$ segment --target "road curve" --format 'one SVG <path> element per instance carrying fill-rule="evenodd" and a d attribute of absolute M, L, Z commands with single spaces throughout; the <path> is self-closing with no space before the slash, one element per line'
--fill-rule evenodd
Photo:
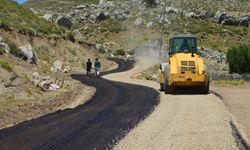
<path fill-rule="evenodd" d="M 198 94 L 192 94 L 187 91 L 188 93 L 181 91 L 173 95 L 170 94 L 166 95 L 163 91 L 160 95 L 160 102 L 154 110 L 144 121 L 140 123 L 121 140 L 117 144 L 114 148 L 114 150 L 235 150 L 242 149 L 240 140 L 235 133 L 235 129 L 231 125 L 231 116 L 227 109 L 221 100 L 213 94 L 202 95 Z M 104 77 L 105 78 L 117 81 L 147 86 L 155 89 L 159 88 L 159 84 L 153 81 L 139 80 L 135 78 L 137 76 L 144 70 L 148 68 L 143 62 L 138 61 L 135 67 L 129 71 L 116 74 L 110 74 Z"/>
<path fill-rule="evenodd" d="M 52 149 L 107 149 L 112 148 L 112 144 L 120 140 L 130 129 L 136 125 L 148 115 L 152 112 L 153 108 L 159 103 L 159 93 L 152 88 L 136 85 L 110 81 L 105 79 L 88 79 L 81 74 L 73 74 L 72 76 L 75 80 L 79 80 L 85 84 L 96 87 L 97 89 L 96 95 L 87 103 L 74 109 L 69 109 L 64 111 L 60 111 L 29 121 L 24 122 L 16 126 L 0 130 L 0 150 L 9 149 L 18 150 L 39 149 L 43 150 Z M 103 73 L 103 75 L 117 72 L 126 71 L 132 68 L 134 62 L 129 62 L 125 64 L 120 59 L 112 59 L 119 64 L 118 69 Z"/>

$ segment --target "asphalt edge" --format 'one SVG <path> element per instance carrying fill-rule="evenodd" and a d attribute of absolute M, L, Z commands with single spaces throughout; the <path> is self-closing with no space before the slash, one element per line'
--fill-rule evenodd
<path fill-rule="evenodd" d="M 231 117 L 231 121 L 229 123 L 232 130 L 232 135 L 233 135 L 238 146 L 241 150 L 250 150 L 250 141 L 245 134 L 241 126 L 236 120 L 233 114 L 231 113 L 230 112 Z M 223 96 L 218 93 L 211 90 L 210 91 L 210 92 L 220 99 L 224 104 L 226 107 L 226 103 L 222 100 L 224 100 Z"/>

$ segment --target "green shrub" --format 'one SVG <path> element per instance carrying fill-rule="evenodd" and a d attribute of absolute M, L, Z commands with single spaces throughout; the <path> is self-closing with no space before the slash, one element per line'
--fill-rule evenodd
<path fill-rule="evenodd" d="M 233 73 L 249 73 L 250 71 L 250 45 L 243 44 L 239 44 L 241 45 L 234 46 L 230 48 L 227 54 L 227 60 L 229 64 L 230 72 Z"/>
<path fill-rule="evenodd" d="M 155 0 L 144 0 L 144 1 L 148 7 L 152 7 L 157 5 L 156 4 Z"/>
<path fill-rule="evenodd" d="M 68 52 L 75 56 L 77 56 L 77 54 L 76 49 L 72 48 L 68 49 L 70 51 Z"/>
<path fill-rule="evenodd" d="M 223 85 L 221 86 L 227 85 L 231 85 L 235 86 L 242 85 L 247 81 L 244 80 L 212 80 L 212 83 L 219 85 Z"/>
<path fill-rule="evenodd" d="M 10 49 L 10 53 L 16 56 L 17 57 L 21 54 L 21 50 L 18 48 L 16 44 L 11 42 L 7 42 L 8 46 L 9 44 Z"/>
<path fill-rule="evenodd" d="M 161 66 L 161 64 L 155 64 L 154 67 L 154 69 L 159 69 Z"/>
<path fill-rule="evenodd" d="M 135 52 L 131 50 L 129 51 L 128 52 L 129 55 L 134 55 L 135 53 Z"/>
<path fill-rule="evenodd" d="M 6 31 L 11 31 L 11 27 L 10 24 L 6 23 L 1 23 L 0 26 L 2 28 Z"/>
<path fill-rule="evenodd" d="M 144 73 L 143 75 L 143 79 L 144 78 L 147 80 L 152 80 L 152 76 L 150 74 Z"/>
<path fill-rule="evenodd" d="M 107 32 L 105 31 L 120 33 L 118 32 L 126 31 L 127 29 L 122 21 L 106 20 L 108 21 L 104 21 L 99 24 L 99 25 L 101 28 L 101 32 Z"/>
<path fill-rule="evenodd" d="M 71 41 L 74 42 L 75 42 L 75 38 L 73 33 L 72 32 L 68 32 L 66 35 L 66 39 Z"/>
<path fill-rule="evenodd" d="M 102 46 L 99 50 L 100 53 L 105 54 L 106 52 L 105 48 L 103 47 Z"/>
<path fill-rule="evenodd" d="M 0 61 L 0 66 L 4 69 L 10 72 L 11 70 L 12 72 L 12 70 L 14 66 L 14 65 L 11 64 L 5 61 L 1 60 Z"/>
<path fill-rule="evenodd" d="M 51 64 L 43 64 L 42 66 L 41 64 L 41 69 L 43 73 L 48 74 L 46 73 L 51 73 L 51 69 L 50 71 L 51 67 Z"/>
<path fill-rule="evenodd" d="M 126 53 L 125 50 L 121 49 L 118 49 L 115 53 L 115 55 L 125 56 Z"/>
<path fill-rule="evenodd" d="M 86 68 L 86 63 L 82 63 L 81 66 L 85 71 Z"/>
<path fill-rule="evenodd" d="M 4 54 L 5 52 L 6 51 L 2 48 L 0 48 L 0 55 Z"/>
<path fill-rule="evenodd" d="M 50 52 L 49 47 L 45 46 L 47 45 L 43 45 L 39 47 L 36 47 L 34 50 L 37 54 L 40 59 L 45 61 L 50 64 L 52 64 L 53 60 L 53 57 Z"/>

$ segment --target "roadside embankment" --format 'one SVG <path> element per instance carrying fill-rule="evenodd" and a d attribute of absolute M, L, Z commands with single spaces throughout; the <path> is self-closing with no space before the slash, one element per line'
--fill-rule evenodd
<path fill-rule="evenodd" d="M 247 82 L 247 84 L 240 86 L 213 86 L 212 85 L 211 90 L 219 96 L 225 104 L 227 108 L 232 115 L 232 122 L 237 129 L 239 133 L 239 137 L 240 135 L 242 139 L 244 144 L 244 141 L 248 149 L 250 148 L 250 116 L 250 90 L 250 86 Z"/>

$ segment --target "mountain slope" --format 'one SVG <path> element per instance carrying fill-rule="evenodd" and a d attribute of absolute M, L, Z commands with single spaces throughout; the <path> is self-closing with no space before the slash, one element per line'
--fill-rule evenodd
<path fill-rule="evenodd" d="M 0 3 L 0 27 L 5 29 L 6 30 L 16 30 L 20 33 L 28 34 L 30 35 L 43 34 L 61 34 L 65 32 L 66 31 L 62 28 L 54 24 L 50 23 L 43 19 L 42 19 L 35 15 L 30 11 L 23 8 L 24 7 L 19 5 L 15 2 L 10 0 L 1 0 Z"/>
<path fill-rule="evenodd" d="M 98 42 L 105 43 L 112 39 L 119 44 L 121 44 L 120 48 L 129 49 L 128 45 L 132 45 L 133 42 L 138 43 L 137 39 L 130 40 L 138 35 L 146 42 L 150 40 L 155 40 L 156 37 L 160 38 L 163 25 L 167 31 L 164 37 L 167 40 L 169 36 L 167 33 L 173 34 L 176 33 L 184 32 L 196 34 L 201 38 L 200 43 L 204 46 L 221 51 L 227 51 L 228 48 L 240 42 L 249 42 L 249 37 L 250 29 L 245 27 L 223 25 L 219 24 L 215 18 L 218 12 L 226 12 L 235 15 L 236 21 L 239 20 L 239 15 L 243 18 L 248 13 L 250 6 L 250 1 L 244 0 L 209 0 L 205 1 L 201 0 L 158 0 L 157 6 L 151 8 L 144 5 L 145 0 L 136 0 L 123 1 L 121 0 L 105 1 L 103 7 L 98 6 L 98 0 L 75 0 L 71 1 L 63 0 L 58 1 L 54 0 L 45 0 L 41 1 L 37 0 L 32 0 L 23 5 L 27 8 L 31 9 L 31 8 L 40 13 L 40 15 L 52 14 L 67 16 L 73 23 L 73 28 L 81 32 L 85 39 L 92 40 Z M 132 36 L 121 37 L 127 33 Z M 163 13 L 165 9 L 165 19 L 162 18 Z M 102 18 L 104 20 L 98 21 L 98 17 Z M 101 11 L 103 16 L 98 16 Z M 133 23 L 139 23 L 139 29 L 137 25 Z M 84 6 L 79 8 L 78 7 L 79 5 Z M 134 30 L 139 30 L 138 32 L 134 32 Z M 191 17 L 193 13 L 195 17 Z M 118 30 L 113 30 L 115 28 Z"/>
<path fill-rule="evenodd" d="M 220 10 L 235 11 L 241 11 L 245 12 L 249 11 L 250 5 L 250 1 L 246 0 L 174 0 L 176 1 L 169 0 L 165 0 L 170 3 L 171 3 L 177 7 L 180 7 L 189 11 L 193 11 L 204 12 L 204 11 L 215 12 Z"/>
<path fill-rule="evenodd" d="M 24 5 L 25 7 L 30 8 L 47 8 L 45 9 L 54 8 L 52 7 L 56 8 L 69 7 L 74 5 L 78 5 L 83 3 L 92 4 L 96 4 L 100 1 L 98 0 L 59 0 L 61 1 L 57 0 L 31 0 L 27 1 Z"/>

